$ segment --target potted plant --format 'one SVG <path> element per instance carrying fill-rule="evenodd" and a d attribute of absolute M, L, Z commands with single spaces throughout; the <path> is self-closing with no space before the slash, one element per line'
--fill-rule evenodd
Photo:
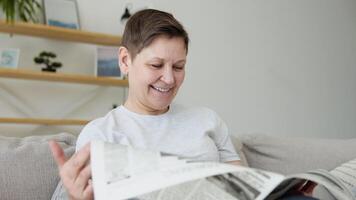
<path fill-rule="evenodd" d="M 15 17 L 17 16 L 23 21 L 28 22 L 30 21 L 35 23 L 39 21 L 39 16 L 38 18 L 37 12 L 42 8 L 40 3 L 36 0 L 0 0 L 0 6 L 2 10 L 5 14 L 7 23 L 12 23 L 15 21 Z"/>
<path fill-rule="evenodd" d="M 56 54 L 55 54 L 51 52 L 42 51 L 38 56 L 34 58 L 34 62 L 37 64 L 45 64 L 45 67 L 41 69 L 43 70 L 41 71 L 52 72 L 56 72 L 56 69 L 62 67 L 62 63 L 58 62 L 54 62 L 50 59 L 52 59 L 56 58 Z"/>

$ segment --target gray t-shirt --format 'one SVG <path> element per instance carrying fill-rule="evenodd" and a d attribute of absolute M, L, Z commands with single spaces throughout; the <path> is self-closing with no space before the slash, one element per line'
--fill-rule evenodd
<path fill-rule="evenodd" d="M 95 140 L 102 140 L 108 142 L 130 145 L 136 148 L 140 148 L 153 150 L 175 155 L 189 160 L 200 161 L 210 161 L 223 162 L 241 160 L 235 150 L 229 137 L 226 125 L 216 113 L 208 108 L 196 107 L 184 107 L 180 105 L 171 105 L 169 109 L 166 113 L 159 115 L 143 115 L 132 112 L 123 106 L 120 106 L 110 112 L 102 118 L 91 121 L 81 132 L 77 141 L 77 150 L 90 141 Z"/>

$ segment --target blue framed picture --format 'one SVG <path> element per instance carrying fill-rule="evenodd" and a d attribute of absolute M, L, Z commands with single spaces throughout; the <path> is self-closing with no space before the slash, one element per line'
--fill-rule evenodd
<path fill-rule="evenodd" d="M 117 47 L 97 47 L 96 54 L 96 76 L 101 77 L 108 77 L 123 78 L 123 76 L 120 70 L 119 65 L 118 56 L 118 52 L 119 48 Z"/>
<path fill-rule="evenodd" d="M 18 66 L 19 56 L 20 50 L 18 49 L 10 49 L 0 48 L 0 67 L 3 68 L 9 68 L 16 69 Z"/>
<path fill-rule="evenodd" d="M 46 22 L 47 25 L 73 29 L 80 29 L 80 25 L 78 13 L 78 9 L 76 0 L 43 0 L 44 10 Z"/>

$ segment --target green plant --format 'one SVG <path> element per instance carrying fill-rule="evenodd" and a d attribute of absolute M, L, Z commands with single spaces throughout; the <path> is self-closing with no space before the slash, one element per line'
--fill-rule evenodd
<path fill-rule="evenodd" d="M 15 17 L 18 11 L 18 15 L 22 21 L 28 22 L 30 21 L 34 22 L 38 22 L 39 20 L 37 13 L 38 10 L 41 10 L 41 7 L 40 2 L 39 4 L 37 0 L 0 0 L 0 6 L 5 14 L 6 18 L 6 20 L 9 24 L 9 22 L 13 23 L 15 21 Z"/>
<path fill-rule="evenodd" d="M 42 67 L 42 71 L 52 72 L 56 72 L 56 69 L 62 67 L 62 63 L 58 62 L 53 62 L 50 60 L 56 58 L 56 54 L 55 54 L 51 52 L 42 51 L 38 56 L 34 58 L 34 62 L 37 64 L 44 64 L 47 66 L 43 68 Z"/>

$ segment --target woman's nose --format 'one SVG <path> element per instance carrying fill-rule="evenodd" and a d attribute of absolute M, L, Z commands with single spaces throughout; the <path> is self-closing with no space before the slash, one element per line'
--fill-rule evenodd
<path fill-rule="evenodd" d="M 166 66 L 168 67 L 164 67 L 164 68 L 161 80 L 165 82 L 167 84 L 173 84 L 175 80 L 174 81 L 173 67 L 171 66 Z"/>

